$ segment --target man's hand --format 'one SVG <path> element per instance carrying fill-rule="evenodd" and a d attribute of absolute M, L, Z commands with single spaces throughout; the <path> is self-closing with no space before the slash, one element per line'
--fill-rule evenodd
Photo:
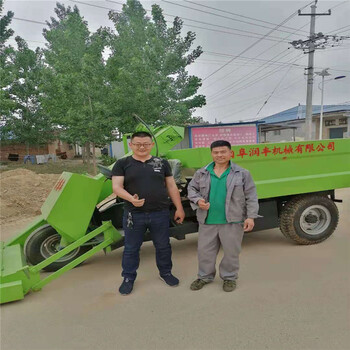
<path fill-rule="evenodd" d="M 209 202 L 205 202 L 205 200 L 203 199 L 199 199 L 197 203 L 199 207 L 200 208 L 204 210 L 209 210 L 210 204 Z"/>
<path fill-rule="evenodd" d="M 244 224 L 243 229 L 244 227 L 244 232 L 248 232 L 252 230 L 253 229 L 255 224 L 254 223 L 254 219 L 248 218 L 244 221 Z"/>
<path fill-rule="evenodd" d="M 174 219 L 176 223 L 181 224 L 183 221 L 185 217 L 185 213 L 183 209 L 181 208 L 182 209 L 177 209 L 175 212 Z"/>
<path fill-rule="evenodd" d="M 129 201 L 136 207 L 142 207 L 144 205 L 145 199 L 139 199 L 139 196 L 136 194 L 135 194 L 131 197 L 133 198 Z"/>

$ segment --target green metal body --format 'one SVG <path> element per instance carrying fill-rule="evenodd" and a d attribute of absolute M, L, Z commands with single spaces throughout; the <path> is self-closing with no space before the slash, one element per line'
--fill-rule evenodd
<path fill-rule="evenodd" d="M 114 242 L 122 238 L 120 234 L 112 225 L 111 222 L 105 222 L 100 227 L 80 238 L 63 249 L 37 265 L 33 266 L 28 266 L 25 259 L 22 248 L 20 244 L 9 246 L 4 246 L 4 242 L 0 242 L 0 304 L 23 299 L 25 294 L 31 291 L 37 291 L 50 282 L 79 264 L 96 253 L 107 248 Z M 104 233 L 104 240 L 87 252 L 68 264 L 41 280 L 40 272 L 42 269 L 57 260 L 101 233 Z"/>
<path fill-rule="evenodd" d="M 21 233 L 6 243 L 0 242 L 0 304 L 22 299 L 27 292 L 38 290 L 51 281 L 101 250 L 110 251 L 111 245 L 121 240 L 122 236 L 109 220 L 93 230 L 89 226 L 96 205 L 109 196 L 112 192 L 111 181 L 106 179 L 102 174 L 92 177 L 64 172 L 57 182 L 42 207 L 42 215 L 36 219 Z M 316 141 L 236 146 L 232 147 L 234 154 L 233 161 L 250 171 L 256 183 L 259 199 L 270 198 L 350 187 L 350 139 Z M 154 129 L 160 156 L 181 161 L 184 175 L 193 175 L 194 171 L 212 161 L 210 150 L 201 148 L 180 150 L 170 150 L 184 138 L 184 128 L 164 126 Z M 23 253 L 23 248 L 28 236 L 45 224 L 51 225 L 62 236 L 61 245 L 63 249 L 35 266 L 29 266 Z M 40 270 L 87 242 L 103 232 L 104 239 L 88 251 L 46 278 L 41 279 Z M 126 137 L 123 144 L 127 146 Z M 151 153 L 156 154 L 155 147 Z"/>
<path fill-rule="evenodd" d="M 160 156 L 164 157 L 167 152 L 171 150 L 174 146 L 182 141 L 184 137 L 184 128 L 176 126 L 163 126 L 165 127 L 151 128 L 157 143 L 159 155 Z M 132 153 L 128 148 L 128 144 L 127 140 L 132 134 L 123 134 L 123 140 L 125 156 L 131 155 Z M 136 131 L 144 131 L 148 132 L 147 128 L 146 128 L 141 124 L 136 127 Z M 153 147 L 151 154 L 155 156 L 157 151 L 157 147 Z"/>
<path fill-rule="evenodd" d="M 350 139 L 337 139 L 330 140 L 268 144 L 262 144 L 238 146 L 233 146 L 234 156 L 233 161 L 250 171 L 256 184 L 259 199 L 279 197 L 289 195 L 322 191 L 340 188 L 350 187 Z M 197 149 L 174 150 L 166 153 L 167 159 L 179 159 L 183 167 L 195 170 L 207 164 L 212 161 L 210 150 L 206 148 L 195 148 Z"/>
<path fill-rule="evenodd" d="M 13 238 L 8 241 L 3 245 L 10 246 L 17 244 L 21 245 L 23 247 L 25 243 L 26 240 L 30 234 L 40 227 L 46 224 L 46 222 L 42 216 L 39 216 L 31 222 L 23 231 L 21 234 L 19 234 Z"/>
<path fill-rule="evenodd" d="M 103 177 L 96 179 L 83 175 L 64 172 L 59 179 L 47 198 L 41 209 L 43 217 L 65 240 L 67 243 L 71 243 L 85 235 L 93 212 L 97 203 L 104 181 Z"/>

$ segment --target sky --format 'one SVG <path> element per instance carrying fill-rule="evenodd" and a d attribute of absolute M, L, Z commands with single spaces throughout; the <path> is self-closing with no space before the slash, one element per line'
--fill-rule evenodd
<path fill-rule="evenodd" d="M 310 16 L 298 16 L 298 9 L 302 14 L 310 13 L 311 1 L 246 1 L 163 0 L 159 1 L 141 1 L 146 11 L 150 10 L 153 3 L 160 5 L 164 12 L 166 20 L 171 22 L 176 15 L 184 20 L 183 35 L 189 30 L 197 33 L 193 48 L 200 45 L 204 52 L 193 64 L 188 67 L 189 74 L 202 78 L 202 87 L 197 92 L 206 95 L 207 105 L 194 111 L 194 116 L 198 116 L 211 123 L 220 122 L 225 123 L 255 120 L 277 113 L 300 104 L 306 105 L 306 82 L 305 69 L 308 63 L 308 55 L 290 45 L 291 41 L 308 39 L 310 24 Z M 315 73 L 327 68 L 331 75 L 325 78 L 324 93 L 324 104 L 350 104 L 350 0 L 347 1 L 318 1 L 316 13 L 327 13 L 331 8 L 331 15 L 316 16 L 316 33 L 349 37 L 332 48 L 330 44 L 324 49 L 315 50 Z M 11 26 L 15 33 L 27 41 L 31 49 L 45 46 L 45 40 L 42 34 L 45 21 L 54 15 L 55 1 L 30 1 L 5 0 L 4 11 L 12 10 L 15 14 Z M 125 0 L 73 1 L 61 1 L 68 6 L 78 5 L 81 14 L 87 21 L 92 32 L 103 26 L 114 26 L 108 18 L 109 9 L 120 11 Z M 319 105 L 321 100 L 321 77 L 315 74 L 313 94 L 313 105 Z M 339 75 L 345 78 L 335 80 Z M 15 44 L 12 38 L 9 43 Z"/>

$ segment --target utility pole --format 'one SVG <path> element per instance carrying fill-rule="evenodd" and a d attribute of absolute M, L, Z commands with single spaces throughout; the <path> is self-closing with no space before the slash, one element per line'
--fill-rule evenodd
<path fill-rule="evenodd" d="M 316 72 L 316 74 L 322 77 L 322 81 L 321 98 L 321 105 L 320 116 L 319 135 L 319 140 L 322 140 L 323 126 L 323 109 L 324 87 L 324 80 L 325 76 L 330 76 L 329 72 L 328 71 L 329 68 L 325 68 L 327 69 L 324 69 L 320 72 Z"/>
<path fill-rule="evenodd" d="M 322 82 L 318 85 L 322 84 L 322 86 L 321 90 L 319 85 L 318 87 L 321 91 L 321 101 L 320 120 L 319 135 L 319 139 L 322 140 L 323 130 L 323 121 L 324 97 L 324 89 L 325 77 L 331 75 L 328 71 L 329 68 L 325 68 L 327 69 L 324 69 L 320 72 L 316 72 L 314 73 L 322 77 Z M 338 76 L 333 79 L 326 80 L 326 82 L 329 81 L 333 80 L 337 80 L 347 77 L 343 75 L 342 76 Z"/>
<path fill-rule="evenodd" d="M 294 47 L 298 49 L 302 49 L 304 53 L 308 53 L 308 58 L 307 77 L 307 88 L 306 105 L 305 128 L 305 140 L 311 140 L 312 136 L 312 102 L 313 86 L 314 64 L 314 53 L 317 48 L 324 48 L 326 37 L 321 33 L 315 34 L 315 28 L 316 16 L 325 15 L 331 15 L 331 10 L 328 10 L 328 13 L 316 13 L 316 8 L 317 0 L 315 2 L 311 7 L 311 13 L 307 14 L 302 14 L 300 10 L 298 12 L 299 16 L 311 16 L 310 26 L 310 30 L 309 39 L 305 41 L 301 40 L 290 42 Z"/>

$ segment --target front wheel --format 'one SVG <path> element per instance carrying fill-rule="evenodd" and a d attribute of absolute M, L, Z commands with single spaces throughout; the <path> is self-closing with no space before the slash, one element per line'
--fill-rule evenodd
<path fill-rule="evenodd" d="M 61 239 L 61 237 L 53 227 L 49 225 L 44 225 L 39 228 L 32 233 L 27 239 L 24 248 L 24 252 L 29 263 L 35 265 L 50 257 L 59 251 L 59 247 Z M 92 246 L 80 246 L 66 255 L 44 268 L 44 270 L 49 272 L 56 271 L 69 263 L 89 250 Z"/>
<path fill-rule="evenodd" d="M 285 236 L 293 240 L 299 244 L 306 245 L 320 243 L 329 237 L 335 230 L 337 226 L 339 218 L 339 213 L 337 207 L 332 200 L 325 196 L 315 194 L 313 195 L 298 196 L 290 200 L 283 209 L 280 219 L 280 229 Z"/>

